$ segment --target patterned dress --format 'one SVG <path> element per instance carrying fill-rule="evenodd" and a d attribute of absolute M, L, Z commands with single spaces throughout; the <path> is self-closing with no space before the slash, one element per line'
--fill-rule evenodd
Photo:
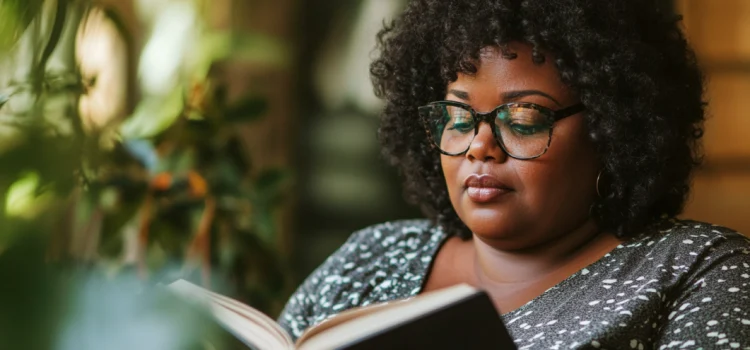
<path fill-rule="evenodd" d="M 659 223 L 623 243 L 599 260 L 579 271 L 516 310 L 501 315 L 519 349 L 579 349 L 584 348 L 629 349 L 750 349 L 750 240 L 732 230 L 705 223 L 672 219 Z M 411 297 L 420 293 L 437 252 L 448 235 L 424 219 L 384 223 L 358 231 L 306 279 L 290 299 L 278 321 L 295 339 L 307 328 L 344 310 L 369 304 Z"/>

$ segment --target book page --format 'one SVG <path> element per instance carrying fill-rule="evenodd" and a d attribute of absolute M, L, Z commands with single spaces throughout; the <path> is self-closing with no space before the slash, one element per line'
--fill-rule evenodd
<path fill-rule="evenodd" d="M 203 288 L 183 280 L 179 280 L 169 285 L 169 288 L 186 298 L 204 304 L 208 307 L 219 323 L 230 332 L 242 341 L 251 346 L 260 350 L 294 349 L 293 343 L 289 335 L 272 319 L 261 312 L 235 300 Z"/>
<path fill-rule="evenodd" d="M 298 345 L 304 342 L 308 339 L 326 330 L 346 322 L 350 320 L 388 308 L 394 307 L 404 302 L 407 302 L 413 298 L 408 298 L 410 299 L 399 300 L 388 302 L 373 304 L 367 306 L 350 309 L 326 319 L 312 326 L 303 332 L 303 334 L 298 338 L 296 343 Z"/>
<path fill-rule="evenodd" d="M 477 289 L 465 284 L 459 285 L 423 294 L 405 301 L 387 305 L 371 312 L 366 312 L 362 315 L 348 319 L 308 337 L 304 341 L 298 342 L 298 349 L 303 350 L 333 349 L 348 344 L 366 336 L 410 320 L 428 312 L 445 306 L 466 298 L 479 292 Z"/>

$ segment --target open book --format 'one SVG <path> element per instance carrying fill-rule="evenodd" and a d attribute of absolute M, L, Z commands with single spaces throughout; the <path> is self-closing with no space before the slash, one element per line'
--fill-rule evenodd
<path fill-rule="evenodd" d="M 295 342 L 275 321 L 259 311 L 232 299 L 210 291 L 183 280 L 178 280 L 167 287 L 183 297 L 205 305 L 221 325 L 252 349 L 264 350 L 291 349 L 311 350 L 320 349 L 442 349 L 467 348 L 516 349 L 515 345 L 508 334 L 498 313 L 486 293 L 465 284 L 423 294 L 409 299 L 351 309 L 330 318 L 310 328 Z"/>

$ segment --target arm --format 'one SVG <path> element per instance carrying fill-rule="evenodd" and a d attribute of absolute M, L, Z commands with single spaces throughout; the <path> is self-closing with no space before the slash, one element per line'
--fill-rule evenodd
<path fill-rule="evenodd" d="M 335 252 L 326 259 L 324 263 L 311 273 L 292 295 L 277 320 L 280 326 L 295 340 L 309 327 L 318 323 L 328 317 L 328 309 L 326 305 L 330 304 L 330 299 L 335 292 L 332 284 L 326 280 L 336 280 L 335 276 L 344 274 L 343 267 L 356 250 L 357 246 L 371 233 L 371 229 L 367 228 L 356 232 Z"/>

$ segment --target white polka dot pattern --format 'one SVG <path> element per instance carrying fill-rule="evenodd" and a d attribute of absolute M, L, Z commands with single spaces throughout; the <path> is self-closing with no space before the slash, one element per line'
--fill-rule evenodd
<path fill-rule="evenodd" d="M 642 234 L 625 242 L 601 259 L 573 275 L 520 308 L 502 316 L 519 349 L 750 349 L 750 240 L 729 229 L 693 221 L 668 220 L 653 226 Z M 349 308 L 418 295 L 431 263 L 446 235 L 440 228 L 422 220 L 412 220 L 387 223 L 370 227 L 356 233 L 303 283 L 290 299 L 278 322 L 296 339 L 307 327 Z"/>

